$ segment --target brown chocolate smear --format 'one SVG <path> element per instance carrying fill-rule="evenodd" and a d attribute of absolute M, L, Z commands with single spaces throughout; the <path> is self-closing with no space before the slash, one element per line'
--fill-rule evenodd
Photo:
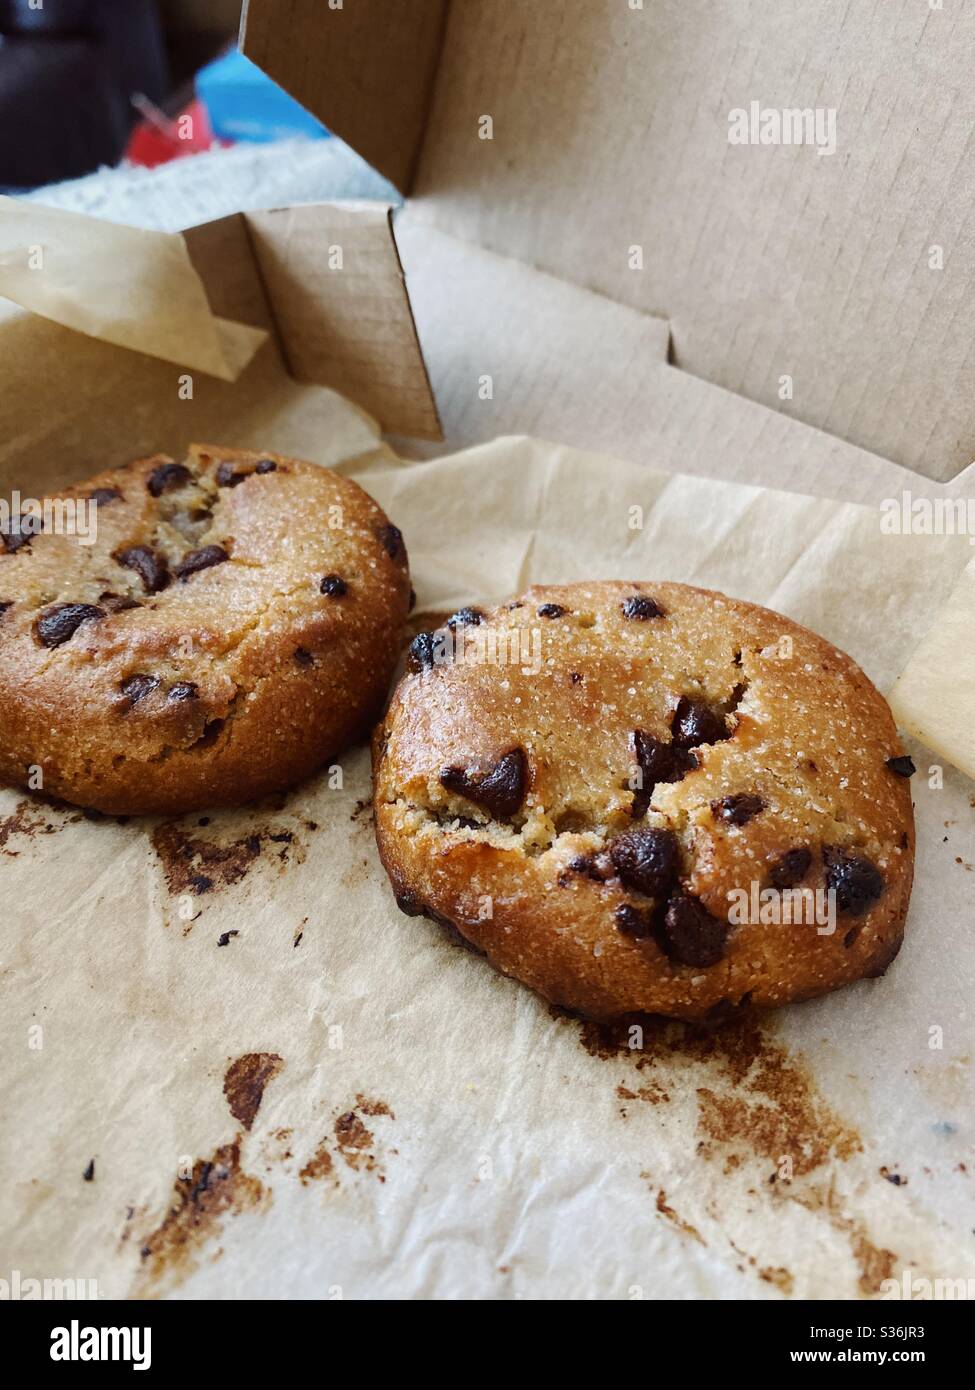
<path fill-rule="evenodd" d="M 158 1279 L 167 1275 L 188 1273 L 196 1264 L 201 1248 L 220 1234 L 227 1216 L 260 1206 L 266 1198 L 266 1190 L 257 1178 L 242 1171 L 240 1164 L 240 1140 L 239 1135 L 232 1143 L 219 1147 L 210 1160 L 197 1160 L 188 1179 L 176 1178 L 167 1212 L 160 1225 L 145 1238 L 141 1250 L 144 1274 L 151 1279 Z"/>
<path fill-rule="evenodd" d="M 355 1107 L 339 1116 L 334 1123 L 334 1135 L 339 1154 L 347 1165 L 354 1170 L 376 1171 L 378 1167 L 377 1159 L 374 1150 L 374 1136 L 360 1117 L 386 1116 L 395 1118 L 389 1106 L 383 1101 L 369 1100 L 361 1094 L 356 1097 Z M 385 1180 L 380 1171 L 380 1182 Z"/>
<path fill-rule="evenodd" d="M 302 1185 L 307 1185 L 313 1181 L 324 1179 L 332 1175 L 334 1168 L 333 1160 L 324 1139 L 312 1157 L 302 1168 L 298 1174 Z"/>
<path fill-rule="evenodd" d="M 170 893 L 176 895 L 192 891 L 199 892 L 198 881 L 204 877 L 213 888 L 232 886 L 243 879 L 260 856 L 265 844 L 277 844 L 272 838 L 275 828 L 265 828 L 222 844 L 195 837 L 184 830 L 178 821 L 161 823 L 151 834 L 151 842 L 160 859 Z M 280 862 L 286 862 L 293 847 L 301 847 L 293 840 L 282 844 L 275 852 Z"/>
<path fill-rule="evenodd" d="M 245 1130 L 250 1131 L 261 1103 L 266 1086 L 280 1072 L 284 1060 L 276 1053 L 247 1053 L 232 1062 L 225 1073 L 223 1091 L 232 1116 L 242 1124 Z"/>

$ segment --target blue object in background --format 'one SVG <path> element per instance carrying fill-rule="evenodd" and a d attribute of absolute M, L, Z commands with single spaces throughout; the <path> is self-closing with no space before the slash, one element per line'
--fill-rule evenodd
<path fill-rule="evenodd" d="M 323 125 L 248 59 L 233 49 L 199 71 L 195 80 L 197 95 L 206 107 L 214 135 L 223 140 L 262 143 L 297 137 L 327 138 L 329 133 Z"/>

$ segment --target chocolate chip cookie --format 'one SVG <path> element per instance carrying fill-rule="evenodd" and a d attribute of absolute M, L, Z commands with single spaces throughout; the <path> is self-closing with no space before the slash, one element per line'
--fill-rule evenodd
<path fill-rule="evenodd" d="M 494 610 L 462 609 L 442 627 L 414 638 L 406 672 L 374 737 L 375 813 L 380 853 L 401 910 L 447 922 L 502 970 L 561 1006 L 601 1020 L 639 1012 L 714 1020 L 741 1006 L 769 1007 L 820 994 L 885 969 L 899 949 L 913 876 L 914 830 L 907 758 L 886 703 L 851 659 L 815 634 L 770 610 L 682 584 L 604 582 L 535 588 Z"/>
<path fill-rule="evenodd" d="M 96 511 L 93 544 L 59 526 L 53 508 L 43 531 L 11 523 L 0 547 L 0 779 L 109 813 L 173 812 L 245 801 L 288 787 L 367 733 L 381 708 L 395 665 L 411 591 L 402 535 L 361 487 L 327 469 L 274 454 L 194 446 L 182 463 L 163 456 L 138 461 L 63 491 L 59 502 L 84 502 Z"/>

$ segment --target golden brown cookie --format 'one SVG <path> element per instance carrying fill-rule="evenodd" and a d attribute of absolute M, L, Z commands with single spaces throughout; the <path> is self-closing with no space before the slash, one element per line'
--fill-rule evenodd
<path fill-rule="evenodd" d="M 740 1005 L 775 1006 L 882 973 L 900 947 L 913 876 L 913 813 L 908 779 L 914 765 L 903 754 L 887 704 L 850 658 L 810 631 L 769 610 L 681 584 L 597 582 L 530 589 L 516 601 L 488 611 L 464 609 L 443 628 L 414 639 L 406 672 L 374 737 L 375 808 L 379 850 L 402 910 L 450 923 L 498 967 L 558 1005 L 601 1019 L 644 1011 L 689 1019 L 716 1018 Z"/>
<path fill-rule="evenodd" d="M 402 536 L 363 489 L 327 469 L 275 455 L 194 445 L 183 464 L 160 455 L 99 475 L 59 496 L 97 504 L 97 530 L 93 545 L 50 527 L 31 537 L 11 528 L 0 549 L 0 779 L 109 813 L 176 812 L 251 799 L 290 786 L 369 731 L 387 693 L 409 604 L 408 562 Z"/>

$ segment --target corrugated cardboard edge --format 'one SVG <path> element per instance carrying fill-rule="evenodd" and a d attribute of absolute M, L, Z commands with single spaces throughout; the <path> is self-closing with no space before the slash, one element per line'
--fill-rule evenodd
<path fill-rule="evenodd" d="M 244 214 L 256 265 L 263 282 L 282 351 L 295 380 L 329 386 L 367 411 L 388 432 L 439 442 L 443 434 L 415 324 L 388 205 L 369 203 L 303 205 Z"/>
<path fill-rule="evenodd" d="M 245 54 L 405 194 L 411 188 L 428 118 L 445 32 L 448 0 L 349 0 L 336 10 L 322 0 L 293 0 L 275 6 L 253 5 L 245 0 L 241 17 L 240 48 Z M 319 62 L 316 47 L 305 40 L 313 29 L 320 34 L 322 25 L 327 25 L 328 64 Z"/>

